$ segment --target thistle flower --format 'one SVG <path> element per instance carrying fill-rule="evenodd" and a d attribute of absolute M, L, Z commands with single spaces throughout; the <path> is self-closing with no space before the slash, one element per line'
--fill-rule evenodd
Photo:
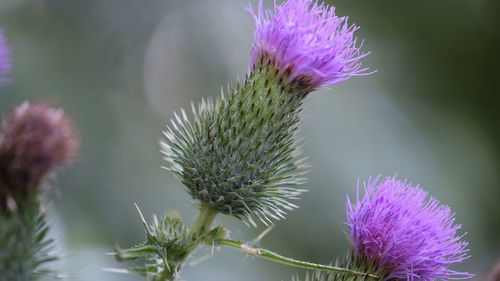
<path fill-rule="evenodd" d="M 43 265 L 58 258 L 52 254 L 52 240 L 47 236 L 49 227 L 41 207 L 39 192 L 42 181 L 45 176 L 61 166 L 69 163 L 75 159 L 78 143 L 75 130 L 70 121 L 62 109 L 56 109 L 42 103 L 31 104 L 26 102 L 17 107 L 4 119 L 0 136 L 0 244 L 3 248 L 0 254 L 0 280 L 40 280 L 42 276 L 47 277 L 53 273 Z"/>
<path fill-rule="evenodd" d="M 55 109 L 43 103 L 31 103 L 25 102 L 14 109 L 4 120 L 0 137 L 0 185 L 7 194 L 24 196 L 37 189 L 43 177 L 59 167 L 70 163 L 76 158 L 78 145 L 78 141 L 76 131 L 71 122 L 62 109 Z"/>
<path fill-rule="evenodd" d="M 359 27 L 347 25 L 347 19 L 335 16 L 334 9 L 310 0 L 290 0 L 275 8 L 274 13 L 264 10 L 261 0 L 257 12 L 249 9 L 255 19 L 257 27 L 251 58 L 251 69 L 243 84 L 230 93 L 227 99 L 223 97 L 217 102 L 203 101 L 197 110 L 193 105 L 194 121 L 190 121 L 185 113 L 175 118 L 165 132 L 167 140 L 162 143 L 162 151 L 170 164 L 167 168 L 180 177 L 191 196 L 221 213 L 240 218 L 246 218 L 253 224 L 252 215 L 259 218 L 264 222 L 285 217 L 285 211 L 298 207 L 289 202 L 303 191 L 294 187 L 303 182 L 300 160 L 296 158 L 298 154 L 295 134 L 304 97 L 319 86 L 338 83 L 356 75 L 364 75 L 366 70 L 361 68 L 359 60 L 368 54 L 361 53 L 353 34 Z"/>
<path fill-rule="evenodd" d="M 353 32 L 360 28 L 355 25 L 348 25 L 348 17 L 338 17 L 335 13 L 335 8 L 319 3 L 314 0 L 289 0 L 280 5 L 275 4 L 274 11 L 264 10 L 262 0 L 260 1 L 256 12 L 250 6 L 248 9 L 255 21 L 257 28 L 254 35 L 255 40 L 250 61 L 250 69 L 254 67 L 262 57 L 268 57 L 280 72 L 288 77 L 288 82 L 299 82 L 307 85 L 312 89 L 322 86 L 340 83 L 353 76 L 368 75 L 367 68 L 362 68 L 360 60 L 369 54 L 361 51 L 362 43 L 358 44 Z"/>
<path fill-rule="evenodd" d="M 428 198 L 428 193 L 418 187 L 397 180 L 392 176 L 379 183 L 379 178 L 370 181 L 364 185 L 364 197 L 360 199 L 358 193 L 357 200 L 353 205 L 349 199 L 347 205 L 347 224 L 349 228 L 353 251 L 353 256 L 361 263 L 370 263 L 386 274 L 386 279 L 424 280 L 429 281 L 433 280 L 464 279 L 471 278 L 472 274 L 447 269 L 449 265 L 464 261 L 467 257 L 467 243 L 461 240 L 463 236 L 456 234 L 461 227 L 454 222 L 454 215 L 448 206 L 442 205 L 432 197 Z"/>
<path fill-rule="evenodd" d="M 0 85 L 5 83 L 9 80 L 4 76 L 11 70 L 10 53 L 10 49 L 6 42 L 3 32 L 4 31 L 0 29 Z"/>

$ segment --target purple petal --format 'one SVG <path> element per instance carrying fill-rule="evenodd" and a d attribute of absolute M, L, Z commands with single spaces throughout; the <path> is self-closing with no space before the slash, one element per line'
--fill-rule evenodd
<path fill-rule="evenodd" d="M 461 262 L 468 258 L 467 242 L 461 241 L 463 236 L 457 233 L 461 226 L 454 223 L 454 215 L 448 206 L 442 205 L 432 197 L 428 198 L 428 193 L 417 186 L 415 187 L 405 182 L 398 181 L 395 177 L 390 177 L 379 183 L 379 177 L 364 184 L 364 198 L 357 198 L 357 203 L 347 202 L 347 223 L 355 256 L 375 262 L 380 269 L 388 273 L 387 279 L 394 278 L 412 280 L 429 280 L 467 279 L 474 275 L 464 272 L 459 272 L 448 269 L 448 265 Z"/>
<path fill-rule="evenodd" d="M 247 8 L 256 22 L 256 30 L 254 36 L 255 42 L 252 51 L 250 62 L 252 68 L 259 60 L 264 55 L 272 57 L 278 69 L 283 73 L 292 70 L 288 80 L 301 79 L 309 81 L 315 87 L 340 83 L 353 76 L 368 75 L 367 68 L 362 68 L 360 59 L 368 55 L 360 50 L 362 43 L 358 46 L 354 33 L 359 27 L 355 25 L 348 25 L 348 17 L 339 17 L 335 15 L 335 8 L 319 3 L 314 0 L 289 0 L 279 6 L 275 4 L 274 11 L 264 10 L 262 0 L 260 0 L 256 11 L 251 7 Z"/>

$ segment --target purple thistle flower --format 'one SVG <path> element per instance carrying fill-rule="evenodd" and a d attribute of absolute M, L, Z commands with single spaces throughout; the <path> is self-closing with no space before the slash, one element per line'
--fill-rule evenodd
<path fill-rule="evenodd" d="M 70 163 L 76 160 L 79 143 L 76 130 L 73 126 L 71 121 L 62 109 L 53 108 L 43 103 L 31 103 L 25 102 L 18 106 L 4 119 L 0 136 L 0 187 L 6 188 L 11 193 L 29 194 L 33 190 L 37 190 L 42 179 L 48 174 L 62 166 Z"/>
<path fill-rule="evenodd" d="M 396 180 L 395 177 L 389 177 L 379 183 L 379 177 L 364 184 L 364 197 L 359 199 L 359 186 L 355 205 L 348 198 L 347 207 L 347 224 L 349 228 L 354 257 L 359 261 L 364 261 L 372 263 L 380 270 L 386 274 L 386 279 L 393 278 L 411 280 L 433 280 L 466 279 L 472 277 L 471 273 L 453 271 L 446 267 L 451 264 L 461 262 L 468 258 L 467 242 L 460 241 L 464 235 L 456 235 L 461 226 L 454 223 L 454 215 L 448 206 L 442 205 L 432 197 L 428 198 L 428 193 L 418 187 L 414 187 L 407 183 Z"/>
<path fill-rule="evenodd" d="M 252 68 L 263 58 L 269 58 L 282 74 L 288 75 L 289 82 L 298 79 L 305 82 L 314 88 L 321 86 L 341 83 L 351 77 L 372 74 L 366 72 L 369 68 L 361 68 L 361 59 L 370 53 L 361 53 L 362 43 L 358 45 L 353 33 L 360 28 L 355 25 L 348 25 L 348 17 L 339 17 L 335 15 L 335 8 L 319 3 L 315 0 L 289 0 L 279 6 L 275 4 L 274 11 L 264 10 L 262 0 L 260 1 L 256 12 L 252 7 L 248 8 L 256 23 L 256 30 L 254 36 L 255 43 L 252 50 L 250 63 Z"/>
<path fill-rule="evenodd" d="M 8 82 L 8 79 L 4 76 L 11 70 L 10 53 L 10 49 L 6 42 L 3 32 L 4 31 L 0 29 L 0 85 L 4 84 Z"/>

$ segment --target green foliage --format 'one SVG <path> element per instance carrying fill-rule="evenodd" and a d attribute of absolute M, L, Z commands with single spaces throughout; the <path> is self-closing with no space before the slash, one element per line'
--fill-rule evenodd
<path fill-rule="evenodd" d="M 0 212 L 0 243 L 1 247 L 0 256 L 0 281 L 31 281 L 40 280 L 42 276 L 46 276 L 52 272 L 45 269 L 43 265 L 58 258 L 50 254 L 52 239 L 47 238 L 48 227 L 44 214 L 41 212 L 38 199 L 34 196 L 27 199 L 24 203 L 21 208 L 14 212 Z"/>
<path fill-rule="evenodd" d="M 146 233 L 146 241 L 131 248 L 127 249 L 120 249 L 118 245 L 115 246 L 117 260 L 128 262 L 136 262 L 137 266 L 129 269 L 129 271 L 138 273 L 144 276 L 150 281 L 155 281 L 174 280 L 178 275 L 186 258 L 196 246 L 205 241 L 203 237 L 197 237 L 188 232 L 179 214 L 175 211 L 171 211 L 166 214 L 164 218 L 160 222 L 155 216 L 153 224 L 148 225 L 141 214 Z M 213 233 L 219 232 L 216 228 Z"/>
<path fill-rule="evenodd" d="M 263 59 L 254 69 L 241 86 L 237 86 L 227 98 L 223 96 L 215 103 L 210 100 L 203 100 L 197 110 L 193 104 L 194 120 L 190 121 L 184 111 L 172 121 L 172 125 L 164 133 L 167 139 L 162 145 L 162 151 L 170 165 L 166 168 L 178 175 L 192 197 L 199 200 L 219 212 L 241 219 L 246 219 L 254 225 L 253 215 L 266 224 L 273 219 L 284 218 L 285 211 L 298 207 L 289 202 L 303 191 L 294 187 L 304 182 L 303 173 L 299 172 L 300 162 L 297 158 L 298 153 L 295 136 L 304 95 L 303 88 L 285 83 L 286 77 L 280 76 L 270 62 Z"/>

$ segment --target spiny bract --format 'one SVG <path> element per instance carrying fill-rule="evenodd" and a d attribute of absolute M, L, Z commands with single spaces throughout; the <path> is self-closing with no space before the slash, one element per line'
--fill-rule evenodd
<path fill-rule="evenodd" d="M 285 211 L 298 207 L 289 202 L 303 191 L 293 187 L 303 182 L 302 174 L 297 171 L 301 163 L 296 158 L 298 151 L 295 145 L 296 139 L 294 135 L 299 121 L 299 114 L 304 97 L 308 89 L 285 83 L 286 77 L 280 75 L 269 60 L 263 57 L 241 87 L 237 87 L 227 98 L 222 97 L 219 102 L 202 101 L 197 111 L 193 106 L 194 120 L 190 121 L 183 110 L 182 117 L 177 116 L 164 133 L 167 140 L 162 143 L 162 151 L 170 164 L 167 168 L 180 177 L 192 197 L 205 203 L 219 212 L 241 219 L 245 218 L 254 225 L 252 214 L 265 223 L 270 222 L 270 218 L 277 219 L 284 218 Z"/>
<path fill-rule="evenodd" d="M 46 222 L 45 215 L 41 212 L 38 200 L 37 198 L 32 197 L 27 199 L 22 209 L 15 213 L 7 213 L 0 210 L 0 243 L 1 247 L 0 256 L 0 281 L 15 281 L 40 280 L 44 277 L 52 277 L 53 273 L 43 267 L 47 263 L 55 260 L 58 258 L 51 254 L 52 239 L 47 238 L 48 226 Z"/>

